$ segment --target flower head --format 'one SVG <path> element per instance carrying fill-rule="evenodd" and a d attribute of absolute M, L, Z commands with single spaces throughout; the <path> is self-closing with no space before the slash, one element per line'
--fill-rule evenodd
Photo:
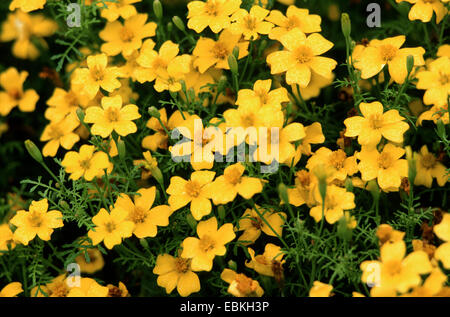
<path fill-rule="evenodd" d="M 227 291 L 232 295 L 236 297 L 260 297 L 264 294 L 264 290 L 260 286 L 258 281 L 252 279 L 241 273 L 236 273 L 235 271 L 228 269 L 224 269 L 221 275 L 221 279 L 229 284 Z"/>
<path fill-rule="evenodd" d="M 81 177 L 84 177 L 87 181 L 91 181 L 94 177 L 98 177 L 103 175 L 106 168 L 108 171 L 112 170 L 112 165 L 109 161 L 107 154 L 103 152 L 95 152 L 95 146 L 87 145 L 82 145 L 79 152 L 71 151 L 66 154 L 61 164 L 66 170 L 66 172 L 71 174 L 69 178 L 73 180 L 77 180 Z"/>
<path fill-rule="evenodd" d="M 231 20 L 230 16 L 238 10 L 241 4 L 241 0 L 207 0 L 206 2 L 200 1 L 192 1 L 188 3 L 188 22 L 187 27 L 194 30 L 198 33 L 202 32 L 208 26 L 214 33 L 218 33 L 223 29 L 228 28 Z"/>

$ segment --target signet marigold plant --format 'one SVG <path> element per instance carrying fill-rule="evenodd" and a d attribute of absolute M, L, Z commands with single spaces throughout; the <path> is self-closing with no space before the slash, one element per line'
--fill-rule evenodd
<path fill-rule="evenodd" d="M 78 1 L 80 16 L 66 8 L 71 1 L 11 0 L 0 3 L 0 158 L 0 297 L 151 297 L 155 296 L 314 297 L 450 297 L 450 215 L 449 211 L 450 137 L 449 115 L 450 87 L 449 1 L 399 0 L 385 2 L 379 26 L 371 29 L 355 1 L 233 0 L 154 0 Z M 77 271 L 78 283 L 73 283 L 73 268 Z"/>

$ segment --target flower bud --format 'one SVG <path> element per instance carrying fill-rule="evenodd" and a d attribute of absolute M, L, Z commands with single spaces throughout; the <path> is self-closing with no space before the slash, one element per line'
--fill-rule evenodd
<path fill-rule="evenodd" d="M 325 202 L 326 193 L 327 185 L 327 180 L 328 174 L 326 168 L 322 163 L 315 168 L 314 169 L 313 173 L 314 173 L 318 180 L 318 184 L 319 192 L 323 202 Z"/>
<path fill-rule="evenodd" d="M 415 156 L 410 146 L 407 146 L 405 149 L 406 153 L 406 157 L 408 164 L 408 179 L 410 184 L 414 184 L 414 182 L 417 172 L 416 165 L 416 161 Z"/>
<path fill-rule="evenodd" d="M 173 24 L 181 31 L 184 32 L 185 30 L 185 26 L 183 22 L 178 16 L 174 16 L 172 19 Z"/>
<path fill-rule="evenodd" d="M 378 201 L 380 196 L 380 189 L 376 181 L 377 180 L 370 180 L 367 185 L 367 189 L 368 189 L 372 196 L 375 201 Z"/>
<path fill-rule="evenodd" d="M 145 238 L 140 238 L 139 241 L 142 247 L 146 249 L 149 249 L 148 243 Z"/>
<path fill-rule="evenodd" d="M 163 10 L 161 2 L 158 0 L 154 0 L 153 5 L 154 14 L 159 21 L 162 17 L 163 15 Z"/>
<path fill-rule="evenodd" d="M 239 47 L 237 46 L 235 46 L 232 51 L 232 55 L 234 56 L 236 60 L 239 59 Z"/>
<path fill-rule="evenodd" d="M 232 73 L 235 74 L 239 73 L 238 72 L 238 66 L 237 61 L 234 55 L 233 54 L 229 56 L 228 57 L 228 64 Z"/>
<path fill-rule="evenodd" d="M 412 55 L 408 55 L 406 60 L 407 68 L 407 73 L 410 74 L 414 66 L 414 57 Z"/>
<path fill-rule="evenodd" d="M 285 184 L 284 183 L 280 183 L 278 186 L 278 191 L 280 198 L 283 202 L 285 205 L 289 204 L 289 196 L 288 198 L 287 188 Z"/>
<path fill-rule="evenodd" d="M 219 80 L 218 83 L 217 88 L 218 86 L 218 92 L 222 92 L 223 91 L 228 80 L 226 76 L 224 75 L 222 75 Z"/>
<path fill-rule="evenodd" d="M 191 228 L 192 230 L 196 230 L 197 224 L 197 222 L 192 215 L 192 214 L 189 213 L 186 217 L 187 222 Z"/>
<path fill-rule="evenodd" d="M 117 142 L 117 148 L 119 156 L 119 158 L 123 161 L 125 159 L 126 151 L 126 146 L 123 140 L 119 139 Z"/>
<path fill-rule="evenodd" d="M 218 215 L 220 219 L 224 219 L 225 217 L 225 209 L 223 205 L 220 205 L 218 208 Z"/>
<path fill-rule="evenodd" d="M 80 108 L 77 108 L 76 111 L 77 116 L 80 121 L 80 122 L 84 122 L 85 115 L 84 111 Z"/>
<path fill-rule="evenodd" d="M 152 167 L 151 169 L 151 173 L 152 175 L 159 184 L 164 188 L 164 181 L 163 176 L 161 170 L 157 167 Z"/>
<path fill-rule="evenodd" d="M 173 24 L 172 22 L 168 22 L 167 25 L 167 31 L 169 34 L 172 33 L 173 29 Z"/>
<path fill-rule="evenodd" d="M 231 260 L 228 261 L 228 266 L 231 270 L 236 271 L 237 269 L 237 263 L 235 261 Z"/>
<path fill-rule="evenodd" d="M 43 158 L 41 152 L 34 143 L 30 140 L 26 140 L 24 143 L 27 150 L 30 155 L 38 162 L 42 164 L 43 162 Z"/>
<path fill-rule="evenodd" d="M 151 116 L 156 118 L 160 118 L 160 114 L 156 107 L 152 106 L 148 108 L 148 112 Z"/>
<path fill-rule="evenodd" d="M 349 37 L 351 32 L 351 23 L 349 15 L 346 13 L 342 13 L 341 16 L 341 28 L 343 33 L 345 37 Z"/>

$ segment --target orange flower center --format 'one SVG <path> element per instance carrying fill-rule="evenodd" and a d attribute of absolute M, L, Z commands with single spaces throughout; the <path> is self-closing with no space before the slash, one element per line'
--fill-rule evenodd
<path fill-rule="evenodd" d="M 114 122 L 118 122 L 120 119 L 120 110 L 116 108 L 111 107 L 106 110 L 105 111 L 105 116 L 109 122 L 114 123 Z"/>
<path fill-rule="evenodd" d="M 60 127 L 56 125 L 50 127 L 49 134 L 52 140 L 53 139 L 57 139 L 61 138 L 64 134 L 64 130 L 63 132 Z"/>
<path fill-rule="evenodd" d="M 114 222 L 110 221 L 111 222 L 106 222 L 105 224 L 105 228 L 108 233 L 112 233 L 116 228 L 116 224 Z"/>
<path fill-rule="evenodd" d="M 439 80 L 441 84 L 441 85 L 445 85 L 449 83 L 450 81 L 450 74 L 442 73 L 444 72 L 439 72 L 440 77 Z"/>
<path fill-rule="evenodd" d="M 385 44 L 387 45 L 382 45 L 380 48 L 381 56 L 384 62 L 387 62 L 392 60 L 397 54 L 398 49 L 392 45 L 390 44 Z"/>
<path fill-rule="evenodd" d="M 241 182 L 241 178 L 242 174 L 241 173 L 237 168 L 232 168 L 234 169 L 229 169 L 224 173 L 224 177 L 227 182 L 233 185 L 236 185 Z"/>
<path fill-rule="evenodd" d="M 310 47 L 303 45 L 301 45 L 293 52 L 294 56 L 298 63 L 302 64 L 307 63 L 311 61 L 314 55 L 312 50 Z"/>
<path fill-rule="evenodd" d="M 20 100 L 22 96 L 22 92 L 18 89 L 13 89 L 9 91 L 9 94 L 12 99 L 16 100 Z"/>
<path fill-rule="evenodd" d="M 80 165 L 83 170 L 87 170 L 90 169 L 91 164 L 90 159 L 84 159 L 79 162 Z"/>
<path fill-rule="evenodd" d="M 74 107 L 78 106 L 78 99 L 74 92 L 71 91 L 67 93 L 64 98 L 66 102 L 69 107 Z"/>
<path fill-rule="evenodd" d="M 69 291 L 67 287 L 66 286 L 65 282 L 60 282 L 53 286 L 49 293 L 51 294 L 48 294 L 52 297 L 66 297 Z"/>
<path fill-rule="evenodd" d="M 436 159 L 433 154 L 429 153 L 423 156 L 422 155 L 421 162 L 422 166 L 427 169 L 430 169 L 434 167 L 436 163 Z"/>
<path fill-rule="evenodd" d="M 250 114 L 246 114 L 241 117 L 241 121 L 244 128 L 248 128 L 249 127 L 254 126 L 255 120 L 255 115 L 252 113 L 248 113 Z"/>
<path fill-rule="evenodd" d="M 129 42 L 134 38 L 134 34 L 133 31 L 126 27 L 123 27 L 120 31 L 120 37 L 123 42 Z"/>
<path fill-rule="evenodd" d="M 295 16 L 290 16 L 292 17 L 288 17 L 288 19 L 286 27 L 288 31 L 289 31 L 295 28 L 300 26 L 300 22 L 298 18 Z"/>
<path fill-rule="evenodd" d="M 382 114 L 371 114 L 369 118 L 369 124 L 372 129 L 379 129 L 383 127 L 383 119 Z"/>
<path fill-rule="evenodd" d="M 135 207 L 133 211 L 132 211 L 130 215 L 130 219 L 135 223 L 143 223 L 145 220 L 147 216 L 146 210 L 143 209 L 143 208 L 136 206 Z"/>
<path fill-rule="evenodd" d="M 29 219 L 29 225 L 35 228 L 39 228 L 42 224 L 43 220 L 40 214 L 36 212 L 32 211 L 30 215 L 28 219 Z"/>
<path fill-rule="evenodd" d="M 393 276 L 400 274 L 402 270 L 402 265 L 401 261 L 393 260 L 386 262 L 383 266 L 383 271 L 385 271 L 388 275 Z"/>
<path fill-rule="evenodd" d="M 190 260 L 189 259 L 177 258 L 175 263 L 176 271 L 179 273 L 185 273 L 189 271 L 190 264 Z"/>
<path fill-rule="evenodd" d="M 261 104 L 264 105 L 268 102 L 269 97 L 267 91 L 266 91 L 262 89 L 261 89 L 255 93 L 259 97 L 260 101 Z"/>
<path fill-rule="evenodd" d="M 199 247 L 201 250 L 202 251 L 206 253 L 207 252 L 215 248 L 215 241 L 210 237 L 207 235 L 206 235 L 201 238 L 199 243 Z"/>
<path fill-rule="evenodd" d="M 346 155 L 344 151 L 342 150 L 339 150 L 332 152 L 329 158 L 329 163 L 338 170 L 343 168 L 346 157 Z"/>
<path fill-rule="evenodd" d="M 156 71 L 160 69 L 164 69 L 167 68 L 167 64 L 165 60 L 160 57 L 157 57 L 153 60 L 152 64 L 152 68 Z"/>
<path fill-rule="evenodd" d="M 263 223 L 261 219 L 259 218 L 252 218 L 251 222 L 252 226 L 256 228 L 257 229 L 261 229 L 263 225 Z"/>
<path fill-rule="evenodd" d="M 191 180 L 186 183 L 185 188 L 186 193 L 191 197 L 195 198 L 199 196 L 201 192 L 201 187 L 199 183 L 195 181 L 191 181 Z"/>
<path fill-rule="evenodd" d="M 245 295 L 243 296 L 248 295 L 246 296 L 253 294 L 256 290 L 257 289 L 257 285 L 255 281 L 248 277 L 243 274 L 237 274 L 235 278 L 236 286 L 236 287 L 240 294 Z"/>
<path fill-rule="evenodd" d="M 310 184 L 311 179 L 310 178 L 309 172 L 305 171 L 306 170 L 301 170 L 296 173 L 296 177 L 299 184 L 304 188 L 308 188 Z"/>
<path fill-rule="evenodd" d="M 210 16 L 217 16 L 219 11 L 218 9 L 218 5 L 217 5 L 215 0 L 208 0 L 205 5 L 205 9 L 204 9 L 206 14 Z"/>
<path fill-rule="evenodd" d="M 104 69 L 98 65 L 95 65 L 94 67 L 90 69 L 90 73 L 92 77 L 95 81 L 102 81 L 104 78 Z"/>
<path fill-rule="evenodd" d="M 381 153 L 378 159 L 378 164 L 379 168 L 386 169 L 390 168 L 393 165 L 394 161 L 392 157 L 389 153 L 384 152 L 382 153 Z"/>
<path fill-rule="evenodd" d="M 226 59 L 229 55 L 230 53 L 224 43 L 220 42 L 216 42 L 213 47 L 211 51 L 213 56 L 217 59 L 222 60 Z"/>
<path fill-rule="evenodd" d="M 256 27 L 257 22 L 255 18 L 250 15 L 247 15 L 243 20 L 245 27 L 249 30 L 254 30 Z"/>

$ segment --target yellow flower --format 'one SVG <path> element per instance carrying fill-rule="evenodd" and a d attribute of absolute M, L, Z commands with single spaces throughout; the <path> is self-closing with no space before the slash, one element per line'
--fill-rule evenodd
<path fill-rule="evenodd" d="M 33 201 L 29 207 L 29 211 L 21 210 L 17 211 L 16 215 L 9 221 L 18 228 L 14 231 L 14 238 L 23 244 L 26 245 L 38 235 L 43 241 L 49 241 L 55 228 L 59 228 L 63 226 L 62 213 L 57 210 L 48 211 L 48 202 L 46 198 L 39 201 Z"/>
<path fill-rule="evenodd" d="M 382 224 L 377 228 L 376 235 L 378 237 L 380 246 L 386 243 L 392 243 L 400 241 L 402 241 L 404 237 L 405 233 L 394 229 L 389 225 L 387 224 Z"/>
<path fill-rule="evenodd" d="M 20 282 L 12 282 L 3 287 L 0 292 L 0 298 L 3 297 L 15 297 L 19 294 L 23 292 L 22 285 Z"/>
<path fill-rule="evenodd" d="M 96 5 L 102 7 L 101 16 L 106 19 L 110 22 L 117 20 L 119 16 L 126 20 L 137 13 L 136 8 L 132 5 L 135 3 L 141 2 L 141 0 L 116 0 L 116 2 L 108 2 L 106 7 L 103 3 L 100 2 Z"/>
<path fill-rule="evenodd" d="M 436 125 L 439 120 L 443 120 L 444 125 L 449 124 L 450 120 L 449 121 L 449 116 L 448 105 L 446 104 L 442 106 L 441 106 L 434 105 L 428 110 L 421 113 L 417 121 L 417 125 L 421 125 L 423 120 L 429 121 L 433 121 Z"/>
<path fill-rule="evenodd" d="M 193 293 L 200 291 L 200 282 L 198 276 L 191 270 L 191 260 L 185 258 L 172 256 L 168 254 L 162 254 L 157 257 L 155 266 L 152 273 L 158 275 L 157 284 L 161 287 L 165 288 L 167 294 L 170 294 L 176 287 L 179 294 L 184 297 L 188 296 Z"/>
<path fill-rule="evenodd" d="M 434 268 L 431 273 L 424 282 L 423 285 L 415 287 L 412 291 L 408 293 L 403 295 L 407 297 L 429 297 L 438 296 L 441 291 L 445 289 L 444 285 L 447 280 L 447 276 L 438 268 Z"/>
<path fill-rule="evenodd" d="M 323 134 L 321 125 L 319 122 L 315 122 L 310 125 L 304 128 L 305 132 L 305 136 L 302 140 L 300 146 L 299 144 L 298 149 L 301 153 L 301 154 L 310 155 L 312 154 L 311 149 L 311 144 L 319 144 L 324 142 L 325 138 Z"/>
<path fill-rule="evenodd" d="M 127 194 L 122 194 L 118 197 L 114 206 L 122 209 L 128 212 L 127 220 L 131 221 L 135 224 L 133 232 L 138 238 L 153 237 L 157 236 L 157 226 L 167 226 L 169 223 L 169 216 L 173 213 L 169 206 L 165 205 L 161 205 L 151 208 L 154 202 L 156 194 L 156 187 L 152 187 L 147 189 L 141 189 L 136 192 L 141 195 L 134 197 L 134 203 Z"/>
<path fill-rule="evenodd" d="M 237 239 L 244 245 L 252 244 L 258 239 L 262 232 L 270 236 L 277 237 L 281 237 L 284 223 L 287 218 L 286 214 L 283 212 L 276 212 L 270 211 L 255 205 L 257 212 L 253 209 L 247 209 L 242 216 L 239 221 L 237 229 L 245 232 Z"/>
<path fill-rule="evenodd" d="M 190 203 L 190 209 L 193 216 L 196 220 L 200 220 L 204 216 L 210 214 L 212 208 L 206 188 L 207 184 L 211 183 L 215 175 L 215 172 L 209 171 L 197 171 L 192 173 L 189 182 L 178 176 L 171 177 L 170 184 L 166 191 L 170 195 L 168 199 L 169 204 L 173 211 L 175 211 Z"/>
<path fill-rule="evenodd" d="M 361 78 L 366 79 L 370 78 L 378 74 L 383 69 L 385 65 L 388 65 L 389 74 L 397 84 L 402 84 L 406 78 L 407 74 L 407 67 L 406 62 L 408 54 L 414 56 L 414 66 L 421 66 L 425 64 L 423 57 L 425 51 L 422 47 L 410 48 L 400 48 L 405 41 L 405 35 L 400 36 L 392 37 L 381 40 L 373 39 L 369 44 L 361 53 L 360 57 L 354 64 L 356 68 L 361 70 Z"/>
<path fill-rule="evenodd" d="M 223 29 L 230 27 L 230 15 L 231 15 L 238 10 L 241 4 L 241 0 L 207 0 L 206 2 L 200 1 L 190 1 L 187 6 L 189 11 L 187 16 L 188 20 L 187 27 L 194 30 L 198 33 L 202 32 L 208 26 L 214 33 L 218 33 Z"/>
<path fill-rule="evenodd" d="M 207 192 L 211 197 L 215 205 L 221 204 L 225 204 L 234 200 L 238 194 L 245 199 L 251 199 L 256 193 L 260 193 L 263 188 L 263 183 L 261 179 L 254 177 L 243 176 L 245 169 L 244 165 L 239 162 L 225 168 L 223 175 L 216 178 L 213 183 L 207 186 Z"/>
<path fill-rule="evenodd" d="M 439 106 L 443 106 L 447 104 L 447 99 L 450 94 L 450 57 L 444 56 L 433 61 L 427 65 L 427 70 L 421 70 L 416 75 L 418 81 L 416 85 L 416 89 L 422 89 L 426 90 L 423 99 L 424 103 L 428 105 L 433 104 Z"/>
<path fill-rule="evenodd" d="M 26 112 L 31 112 L 35 110 L 35 106 L 39 98 L 39 96 L 34 89 L 28 89 L 24 91 L 23 84 L 28 76 L 28 72 L 24 71 L 19 73 L 15 67 L 11 67 L 0 74 L 0 86 L 6 91 L 0 91 L 0 115 L 7 116 L 14 107 L 18 106 L 21 111 Z"/>
<path fill-rule="evenodd" d="M 162 173 L 157 171 L 158 167 L 158 163 L 156 159 L 157 158 L 152 157 L 151 152 L 147 151 L 143 153 L 144 159 L 142 160 L 134 160 L 133 163 L 135 166 L 139 166 L 141 169 L 141 180 L 145 180 L 151 177 L 155 172 L 157 174 Z"/>
<path fill-rule="evenodd" d="M 347 189 L 332 185 L 328 185 L 326 190 L 326 194 L 325 198 L 324 207 L 322 206 L 323 204 L 322 198 L 318 190 L 315 192 L 316 196 L 315 198 L 318 203 L 318 205 L 310 209 L 310 214 L 318 223 L 322 218 L 322 207 L 325 219 L 328 223 L 333 224 L 337 221 L 344 216 L 344 210 L 349 210 L 355 208 L 354 198 L 355 198 L 354 194 L 345 190 Z"/>
<path fill-rule="evenodd" d="M 41 136 L 40 140 L 44 142 L 48 141 L 46 145 L 43 148 L 42 152 L 44 156 L 49 156 L 54 157 L 56 154 L 60 146 L 67 150 L 71 150 L 75 143 L 79 141 L 80 137 L 73 131 L 78 127 L 80 123 L 74 115 L 70 115 L 58 122 L 49 123 L 45 128 Z"/>
<path fill-rule="evenodd" d="M 167 90 L 173 92 L 177 92 L 182 90 L 181 81 L 185 79 L 185 75 L 190 72 L 191 61 L 192 57 L 190 55 L 184 54 L 185 55 L 178 56 L 171 61 L 170 62 L 167 68 L 167 72 L 163 73 L 157 77 L 155 82 L 154 87 L 157 92 L 161 92 Z"/>
<path fill-rule="evenodd" d="M 277 74 L 286 72 L 286 81 L 288 85 L 297 84 L 301 87 L 307 87 L 311 79 L 311 70 L 322 76 L 328 78 L 332 77 L 332 70 L 336 67 L 337 62 L 330 58 L 319 56 L 332 48 L 333 44 L 318 33 L 313 33 L 307 37 L 301 30 L 296 28 L 281 36 L 280 41 L 286 50 L 273 52 L 267 56 L 267 62 L 271 68 L 271 74 Z"/>
<path fill-rule="evenodd" d="M 102 240 L 108 249 L 112 249 L 116 245 L 121 244 L 123 238 L 127 238 L 131 236 L 136 225 L 131 221 L 125 219 L 128 217 L 128 211 L 118 206 L 112 209 L 111 214 L 103 208 L 101 208 L 97 215 L 92 218 L 92 221 L 96 226 L 88 232 L 88 236 L 92 241 L 93 245 L 98 245 Z"/>
<path fill-rule="evenodd" d="M 328 178 L 329 183 L 334 180 L 345 181 L 346 178 L 358 172 L 356 157 L 354 156 L 347 157 L 346 153 L 340 149 L 333 151 L 325 147 L 321 147 L 308 159 L 306 167 L 307 169 L 312 170 L 316 168 L 319 164 L 324 164 L 326 168 L 330 170 L 332 176 Z"/>
<path fill-rule="evenodd" d="M 357 156 L 360 161 L 358 165 L 361 175 L 363 181 L 369 181 L 376 178 L 379 186 L 385 191 L 397 191 L 401 183 L 401 179 L 408 176 L 408 164 L 406 159 L 399 159 L 405 154 L 405 150 L 399 147 L 397 147 L 391 144 L 386 144 L 381 153 L 380 154 L 376 148 L 371 149 L 366 147 L 362 148 L 361 152 L 357 153 Z"/>
<path fill-rule="evenodd" d="M 243 35 L 245 40 L 255 40 L 259 38 L 259 34 L 269 34 L 273 26 L 273 24 L 264 20 L 269 13 L 269 11 L 260 7 L 256 5 L 250 9 L 250 12 L 244 9 L 240 9 L 236 12 L 235 12 L 231 18 L 233 22 L 229 28 L 232 33 L 235 34 Z"/>
<path fill-rule="evenodd" d="M 181 257 L 185 258 L 192 259 L 191 266 L 192 270 L 197 271 L 210 271 L 212 268 L 215 256 L 221 256 L 225 255 L 226 251 L 225 245 L 235 238 L 235 234 L 233 230 L 233 226 L 230 222 L 223 225 L 217 230 L 217 219 L 213 217 L 207 220 L 199 222 L 197 226 L 197 234 L 199 238 L 191 237 L 185 238 L 182 244 L 183 250 Z"/>
<path fill-rule="evenodd" d="M 66 274 L 62 274 L 52 279 L 52 281 L 44 285 L 37 286 L 32 289 L 30 293 L 31 297 L 66 297 L 70 290 L 70 288 L 67 282 Z"/>
<path fill-rule="evenodd" d="M 89 107 L 86 111 L 86 115 L 84 119 L 85 123 L 93 123 L 91 130 L 92 134 L 99 135 L 104 138 L 108 137 L 113 131 L 117 132 L 120 136 L 125 136 L 133 133 L 137 131 L 136 124 L 131 120 L 135 120 L 141 117 L 137 106 L 133 104 L 129 104 L 124 106 L 122 105 L 122 96 L 118 95 L 113 97 L 103 97 L 101 101 L 101 107 Z"/>
<path fill-rule="evenodd" d="M 76 115 L 76 110 L 80 107 L 85 108 L 89 101 L 82 97 L 77 90 L 71 89 L 69 91 L 56 87 L 51 97 L 47 101 L 48 107 L 45 112 L 45 118 L 53 122 L 56 121 L 56 122 L 60 121 L 65 118 L 68 114 L 72 113 Z"/>
<path fill-rule="evenodd" d="M 8 248 L 14 249 L 16 245 L 17 241 L 14 239 L 14 235 L 10 228 L 8 224 L 0 224 L 0 251 L 7 251 L 10 249 Z"/>
<path fill-rule="evenodd" d="M 7 18 L 3 23 L 1 28 L 0 39 L 1 42 L 7 42 L 15 40 L 12 49 L 13 55 L 21 59 L 26 59 L 35 60 L 40 54 L 38 47 L 34 44 L 36 40 L 42 47 L 46 48 L 47 44 L 42 37 L 50 36 L 55 33 L 58 27 L 55 21 L 45 18 L 44 15 L 38 14 L 30 15 L 20 10 L 17 10 L 9 14 Z M 29 2 L 29 0 L 22 0 L 24 1 Z"/>
<path fill-rule="evenodd" d="M 364 283 L 371 283 L 373 286 L 370 292 L 371 296 L 396 296 L 397 292 L 401 293 L 405 293 L 412 287 L 418 286 L 422 280 L 420 275 L 429 273 L 433 270 L 427 255 L 424 251 L 416 251 L 409 254 L 405 257 L 406 247 L 404 240 L 391 243 L 385 243 L 380 250 L 380 261 L 363 261 L 360 266 L 363 273 L 361 279 Z"/>
<path fill-rule="evenodd" d="M 409 20 L 413 21 L 414 20 L 420 20 L 423 22 L 430 22 L 432 18 L 433 10 L 436 14 L 436 23 L 440 23 L 448 11 L 442 2 L 446 1 L 434 0 L 396 0 L 397 3 L 404 2 L 408 2 L 414 4 L 411 8 L 408 15 Z"/>
<path fill-rule="evenodd" d="M 72 287 L 67 295 L 67 297 L 107 297 L 109 291 L 108 287 L 102 286 L 95 281 L 94 279 L 88 278 L 81 278 L 80 281 L 80 287 Z"/>
<path fill-rule="evenodd" d="M 249 89 L 242 89 L 238 91 L 238 95 L 235 104 L 240 107 L 244 107 L 248 108 L 257 109 L 264 107 L 271 107 L 272 109 L 281 110 L 282 103 L 289 102 L 289 100 L 286 88 L 282 87 L 271 90 L 272 82 L 271 78 L 266 80 L 258 80 L 254 83 L 253 90 Z"/>
<path fill-rule="evenodd" d="M 359 103 L 360 110 L 363 116 L 355 116 L 345 119 L 346 131 L 344 135 L 347 137 L 354 137 L 358 136 L 358 142 L 362 145 L 376 146 L 380 141 L 382 136 L 388 140 L 394 142 L 399 143 L 403 142 L 403 134 L 409 129 L 409 125 L 404 120 L 406 119 L 399 115 L 398 110 L 392 109 L 383 113 L 383 105 L 378 101 L 370 103 Z"/>
<path fill-rule="evenodd" d="M 113 286 L 115 285 L 109 284 L 107 285 L 108 291 L 108 296 L 106 297 L 130 297 L 130 295 L 124 283 L 120 282 L 119 282 L 118 286 Z"/>
<path fill-rule="evenodd" d="M 237 46 L 239 50 L 238 60 L 248 55 L 248 48 L 249 42 L 247 41 L 240 42 L 241 35 L 236 35 L 225 29 L 220 35 L 217 41 L 209 38 L 201 37 L 198 41 L 192 53 L 195 58 L 193 66 L 198 67 L 200 73 L 204 73 L 208 69 L 213 66 L 220 69 L 229 69 L 228 58 L 232 53 L 233 49 Z"/>
<path fill-rule="evenodd" d="M 255 256 L 255 251 L 248 247 L 248 251 L 251 257 L 251 260 L 245 262 L 245 266 L 254 270 L 258 273 L 262 275 L 274 277 L 278 280 L 281 280 L 283 276 L 283 268 L 282 266 L 286 260 L 282 260 L 284 254 L 279 246 L 270 243 L 266 243 L 264 254 Z"/>
<path fill-rule="evenodd" d="M 95 177 L 100 177 L 104 174 L 104 170 L 107 169 L 108 171 L 112 170 L 112 165 L 109 161 L 107 154 L 103 152 L 95 152 L 95 146 L 87 145 L 82 145 L 79 152 L 71 151 L 66 154 L 61 164 L 66 169 L 66 173 L 70 173 L 71 174 L 69 178 L 73 180 L 77 180 L 83 176 L 87 181 L 91 181 Z"/>
<path fill-rule="evenodd" d="M 434 226 L 434 232 L 437 236 L 437 237 L 445 242 L 438 247 L 435 252 L 435 259 L 440 260 L 446 269 L 450 269 L 450 213 L 445 213 L 441 222 Z"/>
<path fill-rule="evenodd" d="M 311 172 L 304 170 L 298 170 L 295 175 L 295 188 L 287 188 L 288 197 L 289 203 L 297 207 L 306 204 L 311 207 L 316 201 L 314 195 L 315 190 L 318 183 L 316 178 Z"/>
<path fill-rule="evenodd" d="M 440 46 L 436 55 L 439 57 L 445 56 L 450 57 L 450 44 L 444 44 Z"/>
<path fill-rule="evenodd" d="M 122 75 L 118 67 L 107 67 L 108 61 L 106 54 L 103 54 L 91 55 L 87 57 L 87 67 L 78 68 L 74 71 L 72 83 L 81 87 L 82 92 L 87 95 L 89 99 L 93 99 L 99 91 L 100 87 L 109 92 L 112 92 L 121 86 L 121 82 L 116 78 Z"/>
<path fill-rule="evenodd" d="M 105 53 L 109 56 L 114 56 L 120 53 L 125 57 L 129 56 L 142 46 L 142 40 L 145 38 L 155 36 L 157 24 L 153 22 L 146 23 L 147 19 L 147 14 L 137 14 L 125 20 L 124 24 L 118 21 L 108 22 L 103 30 L 99 32 L 99 37 L 106 42 L 101 47 L 101 51 Z"/>
<path fill-rule="evenodd" d="M 435 177 L 439 186 L 444 186 L 448 179 L 448 175 L 446 175 L 446 167 L 440 162 L 437 159 L 433 154 L 428 152 L 428 149 L 426 145 L 423 145 L 420 150 L 420 153 L 416 153 L 415 157 L 416 163 L 416 169 L 417 173 L 414 182 L 415 185 L 423 185 L 430 188 Z"/>
<path fill-rule="evenodd" d="M 227 291 L 232 295 L 236 297 L 260 297 L 264 294 L 264 290 L 260 286 L 258 281 L 252 279 L 241 273 L 239 274 L 232 270 L 228 269 L 224 269 L 221 275 L 221 279 L 229 284 Z"/>
<path fill-rule="evenodd" d="M 333 288 L 333 286 L 328 284 L 323 283 L 319 281 L 314 281 L 313 286 L 310 290 L 309 293 L 309 297 L 330 297 L 330 294 Z"/>
<path fill-rule="evenodd" d="M 45 4 L 47 0 L 14 0 L 10 3 L 9 7 L 9 11 L 13 11 L 18 8 L 23 11 L 26 12 L 35 11 L 33 10 L 43 9 Z"/>
<path fill-rule="evenodd" d="M 96 272 L 101 270 L 104 266 L 104 260 L 101 252 L 96 248 L 88 248 L 90 249 L 86 249 L 86 252 L 89 260 L 86 259 L 86 257 L 85 252 L 83 252 L 75 258 L 75 262 L 80 266 L 80 271 L 88 274 L 92 274 Z"/>

